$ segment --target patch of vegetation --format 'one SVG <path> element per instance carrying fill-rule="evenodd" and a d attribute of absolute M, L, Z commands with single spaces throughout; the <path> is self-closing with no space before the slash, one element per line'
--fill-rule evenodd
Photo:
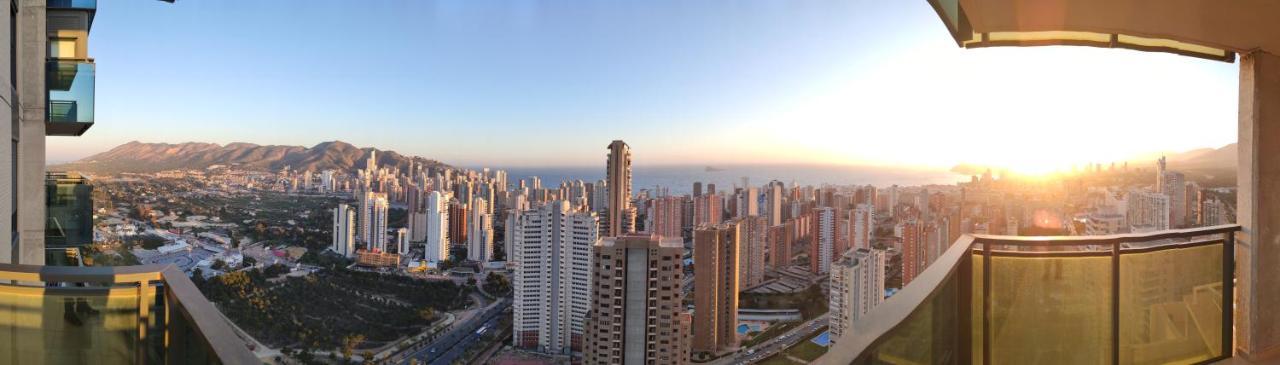
<path fill-rule="evenodd" d="M 802 291 L 794 293 L 771 294 L 755 293 L 741 293 L 739 299 L 739 308 L 766 309 L 799 309 L 804 320 L 815 318 L 827 312 L 829 300 L 822 292 L 820 285 L 816 283 Z"/>
<path fill-rule="evenodd" d="M 812 362 L 827 352 L 828 348 L 816 344 L 809 340 L 815 337 L 826 331 L 826 327 L 819 330 L 817 335 L 807 338 L 784 351 L 784 353 L 800 359 Z"/>
<path fill-rule="evenodd" d="M 268 272 L 258 269 L 233 272 L 207 280 L 197 276 L 192 279 L 207 298 L 217 304 L 220 310 L 251 335 L 272 347 L 289 347 L 316 350 L 335 350 L 350 345 L 352 351 L 362 348 L 372 349 L 407 335 L 419 332 L 439 319 L 439 312 L 463 308 L 468 303 L 467 290 L 447 281 L 430 281 L 395 275 L 345 270 L 326 270 L 304 277 L 290 277 L 276 283 L 267 282 L 268 274 L 279 274 L 281 269 L 268 268 Z"/>

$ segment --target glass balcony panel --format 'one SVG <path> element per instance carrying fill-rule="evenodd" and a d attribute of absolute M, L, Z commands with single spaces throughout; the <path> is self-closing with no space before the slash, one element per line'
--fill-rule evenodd
<path fill-rule="evenodd" d="M 47 8 L 54 9 L 73 9 L 96 10 L 97 6 L 97 0 L 47 0 Z"/>
<path fill-rule="evenodd" d="M 47 66 L 47 75 L 48 107 L 46 113 L 46 121 L 49 125 L 48 135 L 79 135 L 94 122 L 95 63 L 78 60 L 49 60 Z"/>
<path fill-rule="evenodd" d="M 29 287 L 4 287 L 0 299 L 0 363 L 25 364 L 129 364 L 135 362 L 134 356 L 139 337 L 138 331 L 139 301 L 137 288 L 89 290 Z"/>
<path fill-rule="evenodd" d="M 1120 319 L 1120 358 L 1122 364 L 1185 364 L 1201 362 L 1222 355 L 1222 323 L 1223 319 L 1222 284 L 1223 277 L 1222 266 L 1223 245 L 1219 244 L 1137 253 L 1126 253 L 1121 256 Z"/>
<path fill-rule="evenodd" d="M 46 213 L 47 217 L 45 238 L 47 248 L 59 248 L 82 247 L 92 244 L 93 240 L 92 221 L 93 212 L 92 199 L 92 187 L 85 178 L 73 173 L 49 173 L 46 177 Z"/>
<path fill-rule="evenodd" d="M 992 364 L 1098 364 L 1111 362 L 1112 346 L 1111 300 L 1112 276 L 1111 256 L 1077 257 L 992 256 L 991 261 L 991 291 L 990 346 Z M 981 346 L 981 337 L 977 338 L 975 347 Z"/>
<path fill-rule="evenodd" d="M 955 335 L 959 330 L 959 309 L 957 305 L 959 289 L 959 278 L 954 275 L 944 282 L 931 297 L 906 317 L 902 324 L 885 334 L 883 341 L 866 352 L 867 356 L 860 358 L 859 362 L 865 364 L 949 364 L 958 362 L 959 350 L 959 339 Z M 854 331 L 858 330 L 855 323 Z"/>

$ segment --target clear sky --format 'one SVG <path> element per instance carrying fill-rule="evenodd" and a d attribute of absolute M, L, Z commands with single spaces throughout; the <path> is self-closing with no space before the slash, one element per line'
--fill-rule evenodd
<path fill-rule="evenodd" d="M 1235 141 L 1238 65 L 1162 54 L 1078 47 L 960 50 L 925 0 L 881 1 L 283 1 L 178 1 L 175 5 L 153 1 L 102 1 L 91 34 L 90 54 L 97 59 L 97 124 L 82 138 L 49 138 L 49 161 L 74 160 L 128 141 L 285 144 L 310 146 L 329 139 L 400 151 L 461 165 L 550 166 L 603 164 L 609 140 L 621 138 L 631 144 L 637 164 L 817 163 L 904 164 L 944 167 L 963 161 L 1021 167 L 1118 160 L 1145 153 L 1220 146 Z"/>

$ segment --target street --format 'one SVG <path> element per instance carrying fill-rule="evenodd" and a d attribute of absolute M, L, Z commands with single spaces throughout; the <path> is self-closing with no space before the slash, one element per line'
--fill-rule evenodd
<path fill-rule="evenodd" d="M 492 331 L 503 313 L 511 304 L 509 299 L 503 298 L 496 304 L 485 310 L 482 314 L 474 316 L 461 324 L 455 325 L 446 333 L 425 347 L 418 350 L 401 362 L 403 364 L 408 364 L 410 359 L 416 359 L 423 364 L 449 364 L 463 354 L 481 336 L 475 332 L 483 325 L 487 331 Z"/>
<path fill-rule="evenodd" d="M 790 330 L 785 333 L 749 349 L 742 349 L 735 353 L 706 363 L 712 365 L 734 365 L 751 364 L 767 358 L 817 334 L 818 330 L 827 325 L 827 314 L 823 314 Z M 750 349 L 755 351 L 749 354 Z"/>

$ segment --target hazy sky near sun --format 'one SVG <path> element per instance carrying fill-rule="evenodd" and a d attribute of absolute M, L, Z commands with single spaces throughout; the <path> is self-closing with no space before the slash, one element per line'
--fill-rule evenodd
<path fill-rule="evenodd" d="M 1077 47 L 959 50 L 926 1 L 526 1 L 216 1 L 101 1 L 91 34 L 90 53 L 97 61 L 97 124 L 82 138 L 49 137 L 49 161 L 74 160 L 128 141 L 244 143 L 310 145 L 335 139 L 423 156 L 461 165 L 527 166 L 603 164 L 609 140 L 622 138 L 632 146 L 637 164 L 814 163 L 901 164 L 944 166 L 965 162 L 1020 166 L 1055 165 L 1124 159 L 1145 153 L 1219 146 L 1236 141 L 1238 65 L 1163 54 Z"/>

